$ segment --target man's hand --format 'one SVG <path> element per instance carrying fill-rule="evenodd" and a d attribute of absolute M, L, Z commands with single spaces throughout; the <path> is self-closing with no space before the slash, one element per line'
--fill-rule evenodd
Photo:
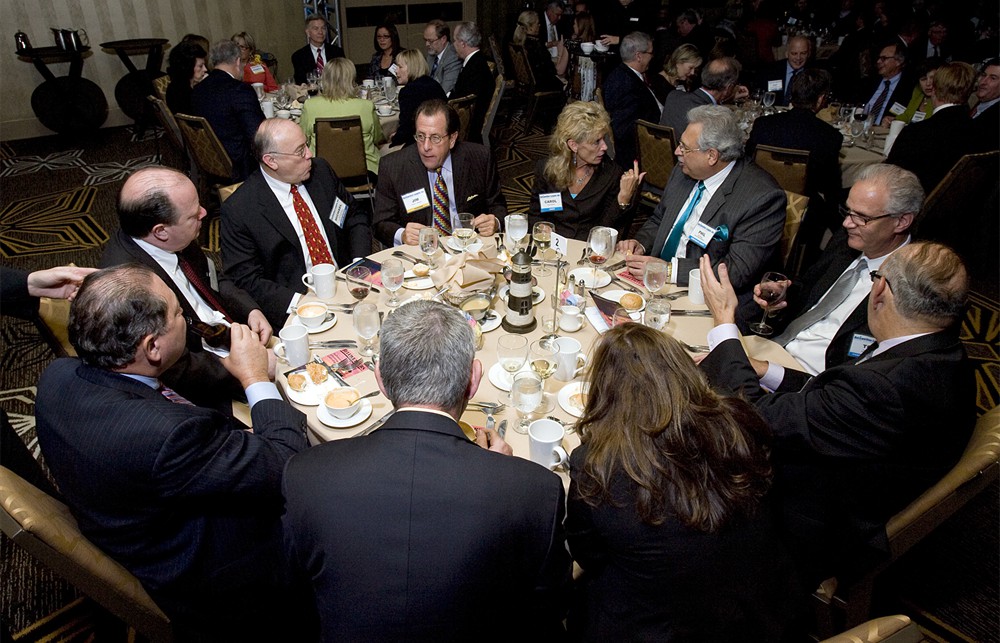
<path fill-rule="evenodd" d="M 419 236 L 420 230 L 426 227 L 422 224 L 411 222 L 406 225 L 402 236 L 402 240 L 405 245 L 413 245 L 415 246 L 419 244 Z"/>
<path fill-rule="evenodd" d="M 762 308 L 775 312 L 787 307 L 788 303 L 785 299 L 777 303 L 769 305 L 767 302 L 760 298 L 761 291 L 759 283 L 754 286 L 753 295 L 753 299 L 756 304 Z M 787 292 L 787 288 L 792 284 L 790 280 L 778 281 L 777 283 L 782 284 Z"/>
<path fill-rule="evenodd" d="M 607 46 L 618 45 L 620 41 L 620 37 L 612 35 L 602 35 L 598 40 L 603 44 Z"/>
<path fill-rule="evenodd" d="M 725 263 L 719 263 L 718 268 L 719 277 L 717 279 L 712 268 L 709 256 L 707 254 L 700 257 L 699 264 L 702 286 L 706 304 L 712 313 L 714 321 L 716 326 L 727 323 L 735 323 L 735 313 L 738 302 L 737 297 L 728 276 L 728 270 Z"/>
<path fill-rule="evenodd" d="M 646 264 L 650 261 L 656 259 L 655 257 L 649 257 L 644 255 L 632 254 L 627 254 L 625 259 L 627 268 L 631 274 L 641 279 L 643 276 Z"/>
<path fill-rule="evenodd" d="M 250 329 L 258 334 L 261 344 L 266 346 L 272 335 L 273 329 L 260 309 L 255 309 L 248 314 L 248 325 Z"/>
<path fill-rule="evenodd" d="M 499 230 L 498 218 L 495 215 L 488 213 L 475 217 L 473 221 L 473 226 L 480 236 L 490 237 L 496 234 Z"/>
<path fill-rule="evenodd" d="M 736 85 L 734 88 L 734 92 L 733 101 L 746 100 L 749 96 L 749 90 L 746 86 L 740 85 Z"/>
<path fill-rule="evenodd" d="M 616 246 L 616 252 L 627 255 L 641 255 L 645 253 L 645 250 L 639 242 L 633 239 L 626 239 L 618 242 Z"/>
<path fill-rule="evenodd" d="M 494 429 L 484 429 L 476 429 L 476 443 L 480 446 L 485 449 L 505 455 L 513 455 L 513 450 L 499 435 Z"/>
<path fill-rule="evenodd" d="M 269 362 L 268 351 L 260 341 L 257 335 L 247 326 L 240 324 L 232 324 L 231 329 L 231 343 L 229 355 L 221 360 L 222 364 L 230 374 L 237 378 L 244 389 L 255 383 L 272 381 L 269 375 Z"/>
<path fill-rule="evenodd" d="M 44 296 L 57 299 L 73 299 L 84 278 L 89 274 L 96 271 L 96 268 L 85 268 L 69 266 L 61 266 L 44 270 L 36 271 L 29 274 L 27 280 L 28 293 L 32 296 L 39 297 Z"/>

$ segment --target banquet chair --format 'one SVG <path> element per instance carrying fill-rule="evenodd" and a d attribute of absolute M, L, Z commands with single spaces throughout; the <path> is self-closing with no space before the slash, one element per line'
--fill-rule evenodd
<path fill-rule="evenodd" d="M 169 75 L 164 74 L 164 75 L 157 77 L 152 80 L 152 84 L 156 97 L 160 100 L 166 102 L 166 92 L 171 80 Z"/>
<path fill-rule="evenodd" d="M 171 143 L 181 156 L 187 160 L 187 173 L 197 185 L 198 179 L 198 170 L 186 147 L 175 116 L 163 100 L 154 96 L 146 96 L 156 117 Z M 159 147 L 159 137 L 156 141 L 158 157 L 162 158 Z"/>
<path fill-rule="evenodd" d="M 57 299 L 46 297 L 40 297 L 38 316 L 36 324 L 41 334 L 57 357 L 73 357 L 77 355 L 75 348 L 70 343 L 68 337 L 68 327 L 70 303 L 67 299 Z"/>
<path fill-rule="evenodd" d="M 806 194 L 807 164 L 810 151 L 777 147 L 765 145 L 758 145 L 755 150 L 753 160 L 759 167 L 770 173 L 784 190 L 798 194 Z"/>
<path fill-rule="evenodd" d="M 198 170 L 200 179 L 197 184 L 204 204 L 210 202 L 208 186 L 231 183 L 233 170 L 232 162 L 206 118 L 176 113 L 175 117 L 186 147 Z"/>
<path fill-rule="evenodd" d="M 219 186 L 216 188 L 220 204 L 225 202 L 242 184 L 242 182 L 232 184 L 223 186 Z"/>
<path fill-rule="evenodd" d="M 476 96 L 473 94 L 463 97 L 453 98 L 448 100 L 448 104 L 452 106 L 458 114 L 460 123 L 458 140 L 463 141 L 467 140 L 473 110 L 475 107 Z"/>
<path fill-rule="evenodd" d="M 565 98 L 563 91 L 553 90 L 541 91 L 537 89 L 534 73 L 530 65 L 526 52 L 522 46 L 511 43 L 509 47 L 514 73 L 514 78 L 519 91 L 528 102 L 523 129 L 524 135 L 529 132 L 534 121 L 541 108 L 547 112 L 553 109 L 560 111 Z"/>
<path fill-rule="evenodd" d="M 838 625 L 835 621 L 844 620 L 842 627 L 854 627 L 869 617 L 875 580 L 882 572 L 995 481 L 1000 471 L 1000 407 L 996 407 L 979 417 L 964 453 L 954 467 L 939 481 L 899 512 L 890 518 L 886 526 L 888 541 L 888 557 L 853 583 L 841 585 L 838 578 L 832 577 L 823 582 L 813 595 L 813 604 L 816 612 L 818 635 L 830 637 Z"/>
<path fill-rule="evenodd" d="M 0 467 L 0 529 L 11 541 L 58 574 L 140 634 L 157 643 L 173 641 L 172 627 L 169 619 L 148 594 L 135 576 L 85 538 L 67 506 L 27 482 L 6 467 Z"/>
<path fill-rule="evenodd" d="M 851 629 L 823 640 L 819 643 L 919 643 L 925 639 L 919 626 L 912 622 L 910 618 L 904 615 L 895 615 L 876 618 L 866 622 Z"/>
<path fill-rule="evenodd" d="M 784 274 L 795 275 L 800 274 L 801 265 L 805 249 L 798 236 L 799 231 L 808 210 L 809 198 L 803 195 L 785 191 L 786 197 L 786 218 L 781 241 L 781 257 Z"/>
<path fill-rule="evenodd" d="M 672 127 L 660 125 L 640 119 L 636 122 L 638 149 L 638 158 L 640 165 L 640 170 L 646 172 L 645 179 L 639 189 L 642 204 L 655 208 L 659 203 L 667 182 L 676 162 L 674 152 L 676 147 L 675 136 Z"/>
<path fill-rule="evenodd" d="M 336 117 L 316 118 L 314 126 L 315 155 L 329 162 L 335 174 L 348 191 L 357 198 L 374 199 L 374 186 L 369 180 L 363 136 L 362 124 L 360 116 Z"/>
<path fill-rule="evenodd" d="M 490 138 L 497 113 L 506 88 L 506 82 L 502 73 L 496 76 L 496 85 L 485 117 L 481 134 L 483 144 L 489 149 L 491 148 L 491 140 Z"/>

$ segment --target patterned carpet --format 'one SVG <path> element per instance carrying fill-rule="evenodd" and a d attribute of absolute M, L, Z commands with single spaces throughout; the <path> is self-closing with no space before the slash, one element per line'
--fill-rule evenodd
<path fill-rule="evenodd" d="M 53 137 L 0 143 L 0 259 L 5 265 L 28 270 L 60 264 L 94 265 L 109 234 L 116 229 L 115 200 L 124 178 L 135 169 L 160 162 L 179 168 L 179 156 L 152 130 L 137 138 L 130 128 L 103 129 L 84 140 Z M 1000 641 L 998 618 L 998 553 L 1000 549 L 998 490 L 996 485 L 903 559 L 879 591 L 879 614 L 906 612 L 943 641 Z M 123 641 L 127 638 L 120 624 L 4 537 L 0 539 L 0 624 L 19 641 Z M 0 406 L 7 410 L 19 434 L 36 450 L 33 407 L 37 377 L 54 356 L 31 323 L 3 317 L 0 321 Z M 975 293 L 963 327 L 963 339 L 976 366 L 978 408 L 981 412 L 1000 403 L 1000 358 L 997 348 L 1000 331 L 1000 314 L 994 274 L 989 293 Z M 510 211 L 524 210 L 530 197 L 535 161 L 547 155 L 547 137 L 537 129 L 523 134 L 520 121 L 500 127 L 499 139 L 507 142 L 494 147 Z M 218 252 L 217 219 L 211 223 L 206 237 L 210 252 Z"/>

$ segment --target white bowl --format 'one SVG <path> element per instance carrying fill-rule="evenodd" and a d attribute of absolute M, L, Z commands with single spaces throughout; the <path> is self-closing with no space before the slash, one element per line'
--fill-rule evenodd
<path fill-rule="evenodd" d="M 288 119 L 291 117 L 291 112 L 288 110 L 277 110 L 275 114 L 277 118 Z"/>
<path fill-rule="evenodd" d="M 593 52 L 595 48 L 595 44 L 592 42 L 585 42 L 580 44 L 581 49 L 585 54 L 589 54 Z"/>

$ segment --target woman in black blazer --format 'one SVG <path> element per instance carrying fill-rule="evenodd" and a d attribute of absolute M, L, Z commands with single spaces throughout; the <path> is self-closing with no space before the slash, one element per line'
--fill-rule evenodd
<path fill-rule="evenodd" d="M 399 117 L 399 125 L 391 141 L 392 146 L 406 146 L 414 143 L 415 125 L 415 114 L 418 107 L 425 101 L 433 99 L 447 100 L 447 96 L 440 84 L 429 75 L 430 72 L 425 55 L 416 50 L 408 49 L 399 53 L 396 60 L 398 81 L 402 86 L 398 95 L 400 112 Z"/>

